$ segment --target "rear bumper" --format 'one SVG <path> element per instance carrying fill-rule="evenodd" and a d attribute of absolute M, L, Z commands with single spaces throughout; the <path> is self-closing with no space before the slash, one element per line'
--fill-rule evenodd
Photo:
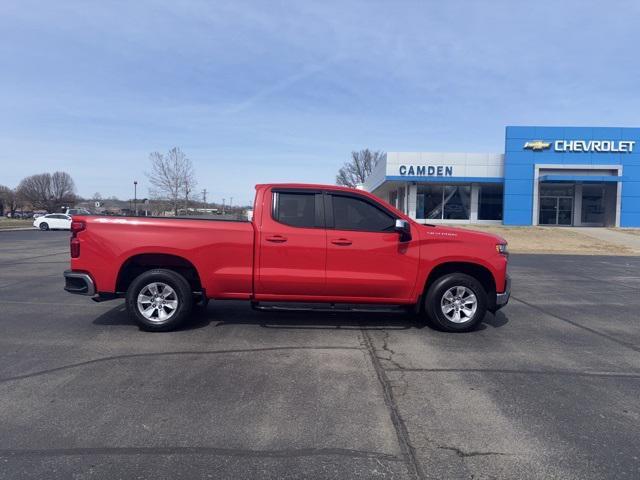
<path fill-rule="evenodd" d="M 88 274 L 80 272 L 76 272 L 69 270 L 64 272 L 65 283 L 64 290 L 70 293 L 90 296 L 94 296 L 96 294 L 95 285 L 92 279 Z"/>
<path fill-rule="evenodd" d="M 511 287 L 511 279 L 507 274 L 506 281 L 506 287 L 504 292 L 496 294 L 496 298 L 495 305 L 496 310 L 501 308 L 505 306 L 508 302 L 510 297 Z"/>

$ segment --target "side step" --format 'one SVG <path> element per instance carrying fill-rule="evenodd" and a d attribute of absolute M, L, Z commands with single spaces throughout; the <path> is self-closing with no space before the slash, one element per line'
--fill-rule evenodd
<path fill-rule="evenodd" d="M 300 303 L 294 302 L 288 303 L 266 302 L 251 302 L 251 305 L 254 310 L 265 311 L 304 311 L 327 312 L 346 312 L 369 313 L 406 313 L 414 308 L 412 305 L 392 305 L 352 304 L 328 303 Z"/>

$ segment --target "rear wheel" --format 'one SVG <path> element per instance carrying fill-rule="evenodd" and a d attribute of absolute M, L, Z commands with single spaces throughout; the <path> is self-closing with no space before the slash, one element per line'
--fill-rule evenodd
<path fill-rule="evenodd" d="M 40 222 L 39 228 L 41 231 L 45 231 L 49 230 L 49 226 L 46 222 L 42 222 L 41 224 Z"/>
<path fill-rule="evenodd" d="M 190 286 L 184 277 L 174 271 L 162 269 L 155 269 L 143 273 L 133 280 L 127 291 L 126 298 L 126 306 L 130 317 L 138 324 L 141 329 L 149 331 L 168 331 L 177 328 L 188 318 L 192 310 L 193 300 Z"/>
<path fill-rule="evenodd" d="M 425 310 L 430 321 L 435 327 L 445 331 L 454 332 L 462 332 L 471 330 L 479 324 L 486 314 L 488 301 L 486 292 L 478 280 L 468 275 L 460 273 L 451 273 L 436 280 L 430 287 L 425 298 Z"/>

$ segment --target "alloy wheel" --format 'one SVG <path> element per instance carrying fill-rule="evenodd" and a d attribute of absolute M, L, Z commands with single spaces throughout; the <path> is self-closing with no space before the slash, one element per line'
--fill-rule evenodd
<path fill-rule="evenodd" d="M 137 298 L 137 307 L 140 313 L 149 321 L 155 323 L 163 323 L 172 317 L 177 310 L 179 303 L 178 297 L 174 289 L 166 283 L 160 282 L 153 282 L 143 287 L 140 292 Z"/>
<path fill-rule="evenodd" d="M 464 286 L 455 286 L 446 290 L 441 299 L 441 310 L 445 317 L 451 322 L 460 324 L 468 322 L 472 320 L 476 312 L 478 304 L 478 300 L 472 290 Z"/>

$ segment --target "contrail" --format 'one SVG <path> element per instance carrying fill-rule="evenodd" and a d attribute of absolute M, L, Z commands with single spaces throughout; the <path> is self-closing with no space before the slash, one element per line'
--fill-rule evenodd
<path fill-rule="evenodd" d="M 313 75 L 326 69 L 332 64 L 341 59 L 344 55 L 337 54 L 318 64 L 307 65 L 299 72 L 289 76 L 257 92 L 245 100 L 234 105 L 227 109 L 225 113 L 237 113 L 249 108 L 255 103 L 261 99 L 285 90 L 297 83 Z"/>

